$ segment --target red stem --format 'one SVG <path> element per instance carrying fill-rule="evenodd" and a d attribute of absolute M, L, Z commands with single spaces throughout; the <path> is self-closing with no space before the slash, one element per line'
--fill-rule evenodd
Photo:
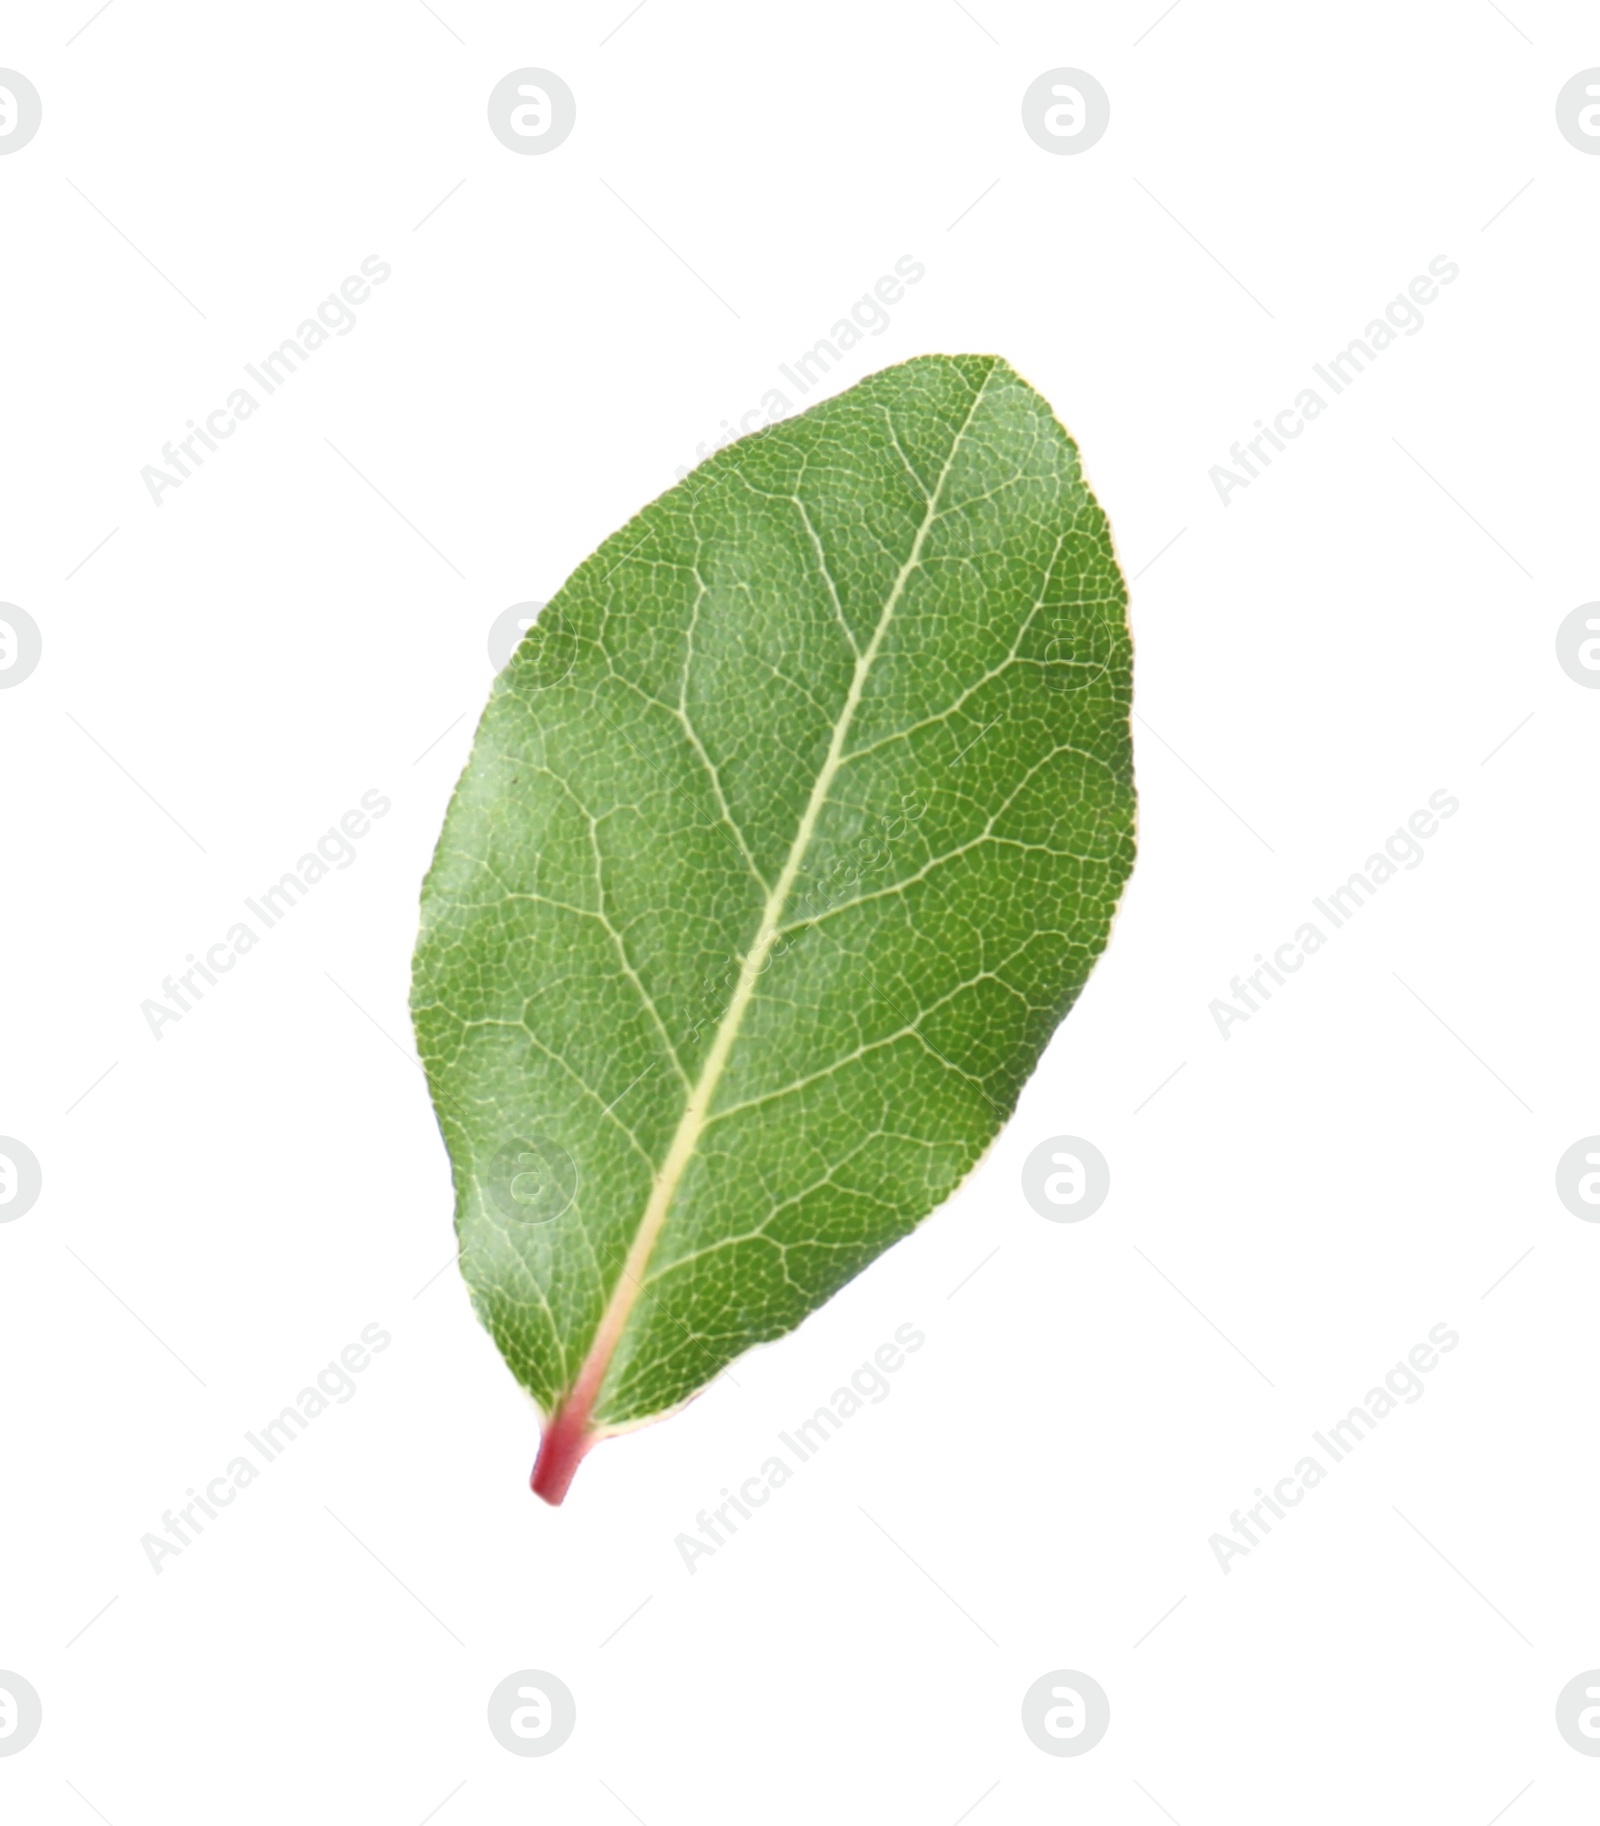
<path fill-rule="evenodd" d="M 570 1399 L 551 1419 L 544 1432 L 530 1481 L 532 1492 L 554 1507 L 560 1505 L 584 1456 L 595 1440 L 587 1430 L 587 1409 L 579 1409 Z"/>

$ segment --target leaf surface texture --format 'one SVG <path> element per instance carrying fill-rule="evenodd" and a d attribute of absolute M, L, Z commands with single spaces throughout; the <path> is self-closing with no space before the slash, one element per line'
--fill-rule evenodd
<path fill-rule="evenodd" d="M 609 538 L 552 599 L 496 681 L 425 885 L 412 1000 L 419 1046 L 454 1169 L 462 1269 L 477 1309 L 515 1375 L 548 1416 L 575 1409 L 586 1436 L 618 1430 L 674 1408 L 753 1343 L 783 1335 L 950 1195 L 995 1136 L 1104 945 L 1134 849 L 1126 595 L 1103 514 L 1083 482 L 1077 450 L 1042 398 L 997 357 L 919 357 L 720 452 Z"/>

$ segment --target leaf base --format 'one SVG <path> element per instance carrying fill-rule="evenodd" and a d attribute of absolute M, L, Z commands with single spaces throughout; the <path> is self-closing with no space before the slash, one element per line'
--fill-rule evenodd
<path fill-rule="evenodd" d="M 551 1506 L 559 1506 L 564 1499 L 580 1464 L 596 1437 L 587 1431 L 585 1417 L 575 1413 L 569 1405 L 558 1411 L 551 1419 L 544 1432 L 530 1479 L 530 1489 Z"/>

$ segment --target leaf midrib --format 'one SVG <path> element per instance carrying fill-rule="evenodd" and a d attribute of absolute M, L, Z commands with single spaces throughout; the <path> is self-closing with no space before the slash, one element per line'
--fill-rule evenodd
<path fill-rule="evenodd" d="M 995 370 L 991 362 L 952 441 L 906 560 L 896 576 L 870 641 L 857 655 L 850 687 L 783 867 L 768 896 L 756 937 L 748 952 L 700 1074 L 688 1096 L 680 1122 L 660 1168 L 622 1268 L 578 1375 L 560 1407 L 586 1430 L 613 1357 L 644 1286 L 645 1275 L 683 1175 L 696 1152 L 728 1060 L 772 948 L 782 928 L 783 916 L 836 775 L 846 759 L 844 748 L 868 678 L 911 576 L 917 571 L 926 539 L 938 518 L 945 485 Z"/>

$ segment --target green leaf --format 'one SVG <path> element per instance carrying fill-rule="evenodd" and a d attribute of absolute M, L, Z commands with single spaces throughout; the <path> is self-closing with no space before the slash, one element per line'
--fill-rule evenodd
<path fill-rule="evenodd" d="M 1104 516 L 1083 480 L 1076 448 L 1043 399 L 997 357 L 913 359 L 720 452 L 607 540 L 548 604 L 495 684 L 424 886 L 412 1001 L 419 1046 L 453 1166 L 462 1273 L 510 1369 L 548 1417 L 533 1488 L 558 1502 L 588 1444 L 681 1405 L 750 1345 L 785 1334 L 951 1194 L 993 1139 L 1102 949 L 1134 853 L 1126 594 Z"/>

